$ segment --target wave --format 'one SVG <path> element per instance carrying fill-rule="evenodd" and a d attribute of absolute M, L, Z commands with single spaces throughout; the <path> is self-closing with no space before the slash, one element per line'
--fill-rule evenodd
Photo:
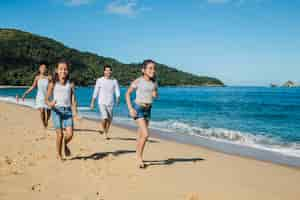
<path fill-rule="evenodd" d="M 187 134 L 193 136 L 198 137 L 230 143 L 271 151 L 279 153 L 286 155 L 300 157 L 300 143 L 296 142 L 286 142 L 274 137 L 263 135 L 261 135 L 222 128 L 216 128 L 207 126 L 209 125 L 198 126 L 194 126 L 187 123 L 174 120 L 166 120 L 162 121 L 151 121 L 150 128 L 162 131 L 169 134 L 173 132 L 179 133 L 183 136 Z M 0 97 L 0 101 L 3 101 L 31 107 L 35 109 L 35 99 L 25 99 L 25 101 L 19 100 L 17 103 L 16 98 L 12 97 Z M 99 119 L 100 117 L 99 113 L 94 112 L 90 110 L 86 105 L 82 107 L 78 107 L 79 115 L 85 117 L 93 119 Z M 127 117 L 114 116 L 114 119 L 116 123 L 127 125 L 135 125 L 134 121 Z"/>
<path fill-rule="evenodd" d="M 22 100 L 20 97 L 19 99 L 9 96 L 1 96 L 0 98 L 0 102 L 1 101 L 17 104 L 30 107 L 35 108 L 36 108 L 35 101 L 35 99 L 28 98 L 23 101 Z"/>
<path fill-rule="evenodd" d="M 165 132 L 171 133 L 175 132 L 183 134 L 188 134 L 193 136 L 205 138 L 224 142 L 237 144 L 250 147 L 271 151 L 281 153 L 287 155 L 293 156 L 300 157 L 300 143 L 294 142 L 286 142 L 274 137 L 264 135 L 260 135 L 246 132 L 244 132 L 222 128 L 205 127 L 205 128 L 190 125 L 190 124 L 173 120 L 165 120 L 167 121 L 155 122 L 151 122 L 151 127 L 155 129 L 156 128 Z"/>
<path fill-rule="evenodd" d="M 91 111 L 90 107 L 86 106 L 81 106 L 77 108 L 79 112 L 80 111 Z"/>

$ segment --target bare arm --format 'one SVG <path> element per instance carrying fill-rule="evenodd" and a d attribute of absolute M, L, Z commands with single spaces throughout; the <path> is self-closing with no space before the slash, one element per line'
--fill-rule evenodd
<path fill-rule="evenodd" d="M 128 109 L 130 110 L 133 109 L 131 101 L 131 95 L 134 90 L 132 87 L 129 87 L 126 93 L 126 96 L 125 96 Z"/>
<path fill-rule="evenodd" d="M 71 95 L 72 109 L 74 113 L 74 114 L 76 117 L 78 113 L 77 106 L 77 102 L 75 92 L 75 85 L 76 84 L 72 83 L 71 88 Z"/>
<path fill-rule="evenodd" d="M 53 93 L 54 85 L 54 83 L 50 82 L 52 83 L 49 83 L 47 91 L 46 100 L 45 98 L 45 103 L 51 108 L 53 108 L 55 106 L 56 102 L 53 100 L 54 101 L 49 101 L 49 98 L 52 97 Z"/>
<path fill-rule="evenodd" d="M 129 112 L 132 117 L 135 117 L 137 114 L 135 110 L 132 105 L 131 99 L 131 95 L 134 90 L 136 89 L 135 86 L 136 81 L 134 81 L 129 87 L 126 93 L 126 97 L 125 95 L 127 105 L 128 107 Z"/>
<path fill-rule="evenodd" d="M 94 107 L 95 101 L 99 92 L 100 88 L 100 85 L 99 80 L 97 80 L 94 88 L 93 95 L 91 101 L 90 107 L 93 111 Z"/>
<path fill-rule="evenodd" d="M 120 102 L 120 89 L 117 79 L 115 82 L 115 89 L 116 101 L 118 105 Z"/>
<path fill-rule="evenodd" d="M 31 87 L 25 91 L 22 97 L 23 100 L 23 102 L 26 96 L 27 95 L 35 88 L 37 87 L 38 77 L 39 76 L 36 76 Z"/>

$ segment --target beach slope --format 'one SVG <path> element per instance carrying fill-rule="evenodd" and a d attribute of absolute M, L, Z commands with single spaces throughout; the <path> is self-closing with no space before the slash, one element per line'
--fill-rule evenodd
<path fill-rule="evenodd" d="M 97 125 L 94 121 L 82 120 L 76 121 L 76 129 L 74 139 L 70 146 L 73 154 L 66 162 L 60 162 L 55 159 L 55 130 L 44 130 L 39 120 L 38 112 L 30 108 L 0 102 L 0 200 L 18 199 L 27 200 L 36 199 L 51 200 L 55 199 L 90 200 L 114 200 L 119 199 L 142 200 L 166 199 L 183 200 L 254 200 L 298 200 L 300 195 L 300 169 L 270 163 L 226 154 L 194 146 L 175 143 L 152 137 L 146 147 L 145 156 L 148 166 L 145 170 L 137 169 L 135 163 L 135 132 L 115 126 L 111 130 L 112 140 L 105 141 L 103 136 L 96 132 Z"/>

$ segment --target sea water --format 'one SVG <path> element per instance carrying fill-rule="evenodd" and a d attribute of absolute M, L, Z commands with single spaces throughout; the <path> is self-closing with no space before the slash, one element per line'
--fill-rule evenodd
<path fill-rule="evenodd" d="M 193 141 L 201 138 L 255 148 L 278 153 L 289 156 L 300 157 L 300 88 L 278 88 L 256 87 L 161 87 L 159 90 L 159 98 L 154 102 L 152 111 L 151 126 L 152 129 L 163 131 L 164 134 L 174 135 L 175 138 L 193 137 Z M 100 115 L 98 109 L 90 110 L 89 106 L 93 90 L 93 87 L 79 87 L 75 89 L 78 102 L 79 114 L 84 117 L 95 119 L 99 119 Z M 125 99 L 126 88 L 121 88 L 121 101 L 120 105 L 115 107 L 114 112 L 114 122 L 119 124 L 130 125 L 134 125 L 134 121 L 129 117 Z M 16 95 L 21 96 L 25 89 L 15 88 L 11 89 L 0 89 L 0 100 L 12 102 L 16 102 Z M 33 91 L 23 103 L 21 99 L 18 103 L 34 107 L 34 98 L 37 91 Z"/>

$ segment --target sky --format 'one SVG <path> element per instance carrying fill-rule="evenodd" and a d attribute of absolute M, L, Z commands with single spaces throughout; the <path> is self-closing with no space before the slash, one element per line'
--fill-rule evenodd
<path fill-rule="evenodd" d="M 141 62 L 145 59 L 150 58 L 181 70 L 199 75 L 218 77 L 227 85 L 268 85 L 272 83 L 281 84 L 287 80 L 291 80 L 300 83 L 300 0 L 42 0 L 28 0 L 24 1 L 16 0 L 0 0 L 0 28 L 14 28 L 52 38 L 61 42 L 70 47 L 95 53 L 104 56 L 112 57 L 126 63 Z"/>

